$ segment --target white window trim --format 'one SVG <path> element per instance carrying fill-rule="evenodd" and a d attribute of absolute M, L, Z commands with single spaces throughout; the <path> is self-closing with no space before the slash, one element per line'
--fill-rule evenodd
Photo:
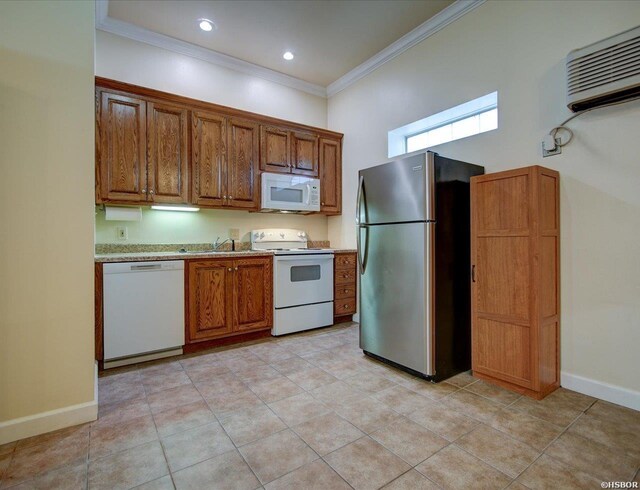
<path fill-rule="evenodd" d="M 406 142 L 407 138 L 422 133 L 489 111 L 498 107 L 498 95 L 497 91 L 486 95 L 424 118 L 388 132 L 388 157 L 390 158 L 407 153 L 407 147 Z"/>

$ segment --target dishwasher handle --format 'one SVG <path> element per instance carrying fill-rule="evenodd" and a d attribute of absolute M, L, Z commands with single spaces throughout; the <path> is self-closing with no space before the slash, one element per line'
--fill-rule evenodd
<path fill-rule="evenodd" d="M 184 260 L 178 261 L 156 261 L 122 262 L 104 263 L 103 268 L 103 272 L 105 275 L 112 274 L 156 272 L 160 271 L 165 272 L 180 270 L 184 270 Z"/>
<path fill-rule="evenodd" d="M 159 270 L 163 268 L 161 264 L 143 264 L 141 265 L 134 265 L 130 266 L 130 270 L 135 271 L 155 270 Z"/>

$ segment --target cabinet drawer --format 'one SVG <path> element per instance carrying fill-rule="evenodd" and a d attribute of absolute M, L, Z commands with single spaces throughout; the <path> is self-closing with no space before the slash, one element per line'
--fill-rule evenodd
<path fill-rule="evenodd" d="M 348 299 L 336 300 L 334 303 L 334 315 L 338 316 L 356 313 L 356 298 L 350 298 Z"/>
<path fill-rule="evenodd" d="M 355 268 L 356 264 L 356 254 L 335 254 L 335 269 L 344 269 Z"/>
<path fill-rule="evenodd" d="M 335 284 L 355 283 L 356 277 L 356 271 L 353 269 L 346 269 L 342 270 L 335 270 L 335 276 L 334 280 Z"/>
<path fill-rule="evenodd" d="M 336 300 L 341 299 L 352 298 L 356 298 L 356 288 L 355 283 L 351 284 L 346 284 L 336 285 L 335 289 L 335 293 L 334 295 Z"/>

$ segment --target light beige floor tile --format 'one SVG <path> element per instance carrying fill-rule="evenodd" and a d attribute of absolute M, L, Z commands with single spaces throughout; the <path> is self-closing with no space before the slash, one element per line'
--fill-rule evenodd
<path fill-rule="evenodd" d="M 20 450 L 29 447 L 39 445 L 47 445 L 51 446 L 70 438 L 75 440 L 82 439 L 88 435 L 91 429 L 91 424 L 82 424 L 46 433 L 16 441 L 14 446 L 15 450 Z"/>
<path fill-rule="evenodd" d="M 238 448 L 240 452 L 260 481 L 265 484 L 274 480 L 314 460 L 318 459 L 318 455 L 297 435 L 292 431 L 288 429 Z"/>
<path fill-rule="evenodd" d="M 303 393 L 269 404 L 269 406 L 287 425 L 292 426 L 297 425 L 305 421 L 330 412 L 330 408 L 318 400 L 308 393 Z"/>
<path fill-rule="evenodd" d="M 545 448 L 562 433 L 563 429 L 550 423 L 508 407 L 501 410 L 488 419 L 486 423 L 492 427 L 506 434 L 527 444 L 535 449 L 542 450 Z"/>
<path fill-rule="evenodd" d="M 313 449 L 322 456 L 327 454 L 356 440 L 365 434 L 345 420 L 334 413 L 330 413 L 315 418 L 294 427 L 293 430 Z"/>
<path fill-rule="evenodd" d="M 371 434 L 372 438 L 380 443 L 388 449 L 411 465 L 414 466 L 426 459 L 445 446 L 450 442 L 409 419 L 403 419 Z"/>
<path fill-rule="evenodd" d="M 223 361 L 224 365 L 232 372 L 243 371 L 252 368 L 258 370 L 266 367 L 267 363 L 252 354 L 246 357 L 235 358 Z"/>
<path fill-rule="evenodd" d="M 170 475 L 168 475 L 161 478 L 145 483 L 133 488 L 136 490 L 174 490 L 173 482 Z"/>
<path fill-rule="evenodd" d="M 266 403 L 274 402 L 303 392 L 303 389 L 285 377 L 270 380 L 255 384 L 250 386 L 250 389 L 260 398 Z"/>
<path fill-rule="evenodd" d="M 565 404 L 581 411 L 585 411 L 591 407 L 597 400 L 596 398 L 560 387 L 546 397 L 546 400 Z"/>
<path fill-rule="evenodd" d="M 200 401 L 195 403 L 180 406 L 154 415 L 154 419 L 158 433 L 162 438 L 172 434 L 190 429 L 216 421 L 215 416 L 204 401 Z"/>
<path fill-rule="evenodd" d="M 173 435 L 162 439 L 165 454 L 172 472 L 174 472 L 226 452 L 234 449 L 234 445 L 224 431 L 218 422 L 216 422 L 179 433 Z"/>
<path fill-rule="evenodd" d="M 634 476 L 639 464 L 637 458 L 629 457 L 625 451 L 607 446 L 573 433 L 566 432 L 554 441 L 544 453 L 549 456 L 571 467 L 589 474 L 595 478 L 604 481 L 628 481 Z"/>
<path fill-rule="evenodd" d="M 346 383 L 358 389 L 363 392 L 370 394 L 376 393 L 395 386 L 393 382 L 383 377 L 366 372 L 362 372 L 351 377 L 344 379 Z"/>
<path fill-rule="evenodd" d="M 90 459 L 100 458 L 113 453 L 151 441 L 157 440 L 158 436 L 152 416 L 149 415 L 130 420 L 121 424 L 98 427 L 91 431 L 90 446 Z"/>
<path fill-rule="evenodd" d="M 357 375 L 363 372 L 364 368 L 357 363 L 353 361 L 349 360 L 338 360 L 319 366 L 330 374 L 339 379 L 344 379 L 352 377 Z"/>
<path fill-rule="evenodd" d="M 256 356 L 266 363 L 270 363 L 294 357 L 294 356 L 298 357 L 294 353 L 285 349 L 276 346 L 270 349 L 254 353 Z"/>
<path fill-rule="evenodd" d="M 112 404 L 101 407 L 99 411 L 98 420 L 93 423 L 93 427 L 111 425 L 122 423 L 142 416 L 146 416 L 152 414 L 146 398 L 135 398 Z"/>
<path fill-rule="evenodd" d="M 581 416 L 567 431 L 574 433 L 611 447 L 621 449 L 631 456 L 635 457 L 640 465 L 640 424 L 636 425 L 631 425 L 626 422 L 624 418 L 617 419 L 616 417 L 606 418 L 592 415 L 588 412 Z"/>
<path fill-rule="evenodd" d="M 234 373 L 237 378 L 249 386 L 270 380 L 279 379 L 286 379 L 283 374 L 280 373 L 270 366 L 265 365 L 257 369 L 251 368 L 244 370 L 237 371 Z"/>
<path fill-rule="evenodd" d="M 76 490 L 86 488 L 87 482 L 87 464 L 85 460 L 76 464 L 65 466 L 52 470 L 24 483 L 11 488 L 14 490 Z"/>
<path fill-rule="evenodd" d="M 313 366 L 310 363 L 311 368 L 297 371 L 287 374 L 287 377 L 305 390 L 310 391 L 315 389 L 338 381 L 335 377 L 323 370 Z"/>
<path fill-rule="evenodd" d="M 42 439 L 46 442 L 34 445 L 29 445 L 25 447 L 17 447 L 12 454 L 12 458 L 2 477 L 2 483 L 3 487 L 14 485 L 39 476 L 56 468 L 77 463 L 86 460 L 89 446 L 89 435 L 88 426 L 75 431 L 61 431 L 64 435 L 48 436 Z"/>
<path fill-rule="evenodd" d="M 386 405 L 371 397 L 367 397 L 348 404 L 335 406 L 335 411 L 341 416 L 366 433 L 370 433 L 401 419 L 401 415 L 387 407 Z"/>
<path fill-rule="evenodd" d="M 338 381 L 333 383 L 325 385 L 315 389 L 310 392 L 314 397 L 327 404 L 333 407 L 351 403 L 366 397 L 367 395 L 359 390 L 347 384 L 343 381 Z"/>
<path fill-rule="evenodd" d="M 477 379 L 472 376 L 470 372 L 464 372 L 459 374 L 445 380 L 448 383 L 461 388 L 466 386 L 477 381 Z"/>
<path fill-rule="evenodd" d="M 230 373 L 229 369 L 221 363 L 217 362 L 218 363 L 204 364 L 198 364 L 194 363 L 185 369 L 186 372 L 192 382 L 206 382 L 215 378 L 220 375 Z"/>
<path fill-rule="evenodd" d="M 165 374 L 183 370 L 183 366 L 178 360 L 170 361 L 163 359 L 162 360 L 146 362 L 138 365 L 138 371 L 143 381 L 148 377 L 152 377 L 158 374 Z"/>
<path fill-rule="evenodd" d="M 403 386 L 395 386 L 371 395 L 376 399 L 390 408 L 399 413 L 406 414 L 419 410 L 428 410 L 434 404 L 433 400 L 417 393 Z"/>
<path fill-rule="evenodd" d="M 518 410 L 551 423 L 560 427 L 565 428 L 584 412 L 576 408 L 573 404 L 557 397 L 553 398 L 550 395 L 543 400 L 536 400 L 523 396 L 511 405 L 510 407 Z"/>
<path fill-rule="evenodd" d="M 441 404 L 435 404 L 427 410 L 418 410 L 407 415 L 412 420 L 450 441 L 454 441 L 458 438 L 474 429 L 480 423 Z"/>
<path fill-rule="evenodd" d="M 194 385 L 190 384 L 190 383 L 151 394 L 147 396 L 147 400 L 152 413 L 157 413 L 183 405 L 190 404 L 204 400 Z"/>
<path fill-rule="evenodd" d="M 206 399 L 222 393 L 239 393 L 247 390 L 247 386 L 232 373 L 219 375 L 215 378 L 205 381 L 196 382 L 195 386 L 202 396 Z"/>
<path fill-rule="evenodd" d="M 147 395 L 184 385 L 188 385 L 192 382 L 186 373 L 182 370 L 165 373 L 157 374 L 143 378 L 142 382 L 145 391 Z"/>
<path fill-rule="evenodd" d="M 463 389 L 484 397 L 501 404 L 508 405 L 519 399 L 522 395 L 505 389 L 479 379 L 478 381 L 467 386 Z"/>
<path fill-rule="evenodd" d="M 461 447 L 469 453 L 489 464 L 512 478 L 516 478 L 524 470 L 540 455 L 540 451 L 534 449 L 524 443 L 511 438 L 505 434 L 487 426 L 481 425 L 473 431 L 458 439 L 455 444 Z"/>
<path fill-rule="evenodd" d="M 239 446 L 265 437 L 286 428 L 286 426 L 268 407 L 263 405 L 231 412 L 220 418 L 220 422 L 235 444 Z"/>
<path fill-rule="evenodd" d="M 494 402 L 480 396 L 465 390 L 460 390 L 442 399 L 443 404 L 469 417 L 482 421 L 486 421 L 505 406 Z"/>
<path fill-rule="evenodd" d="M 284 375 L 288 375 L 294 373 L 307 369 L 313 368 L 313 365 L 307 361 L 295 355 L 295 356 L 285 359 L 278 360 L 271 362 L 270 366 L 275 369 L 279 372 Z"/>
<path fill-rule="evenodd" d="M 244 390 L 239 392 L 224 392 L 215 394 L 211 394 L 205 398 L 206 401 L 211 410 L 219 417 L 223 417 L 232 411 L 259 406 L 263 406 L 265 404 L 252 391 L 245 387 Z"/>
<path fill-rule="evenodd" d="M 635 410 L 611 403 L 600 400 L 598 400 L 588 409 L 587 414 L 601 418 L 608 419 L 615 419 L 629 426 L 629 430 L 640 431 L 640 411 Z"/>
<path fill-rule="evenodd" d="M 13 455 L 12 451 L 11 453 L 6 453 L 2 455 L 0 455 L 0 488 L 2 488 L 2 482 L 3 476 L 9 465 L 12 459 Z"/>
<path fill-rule="evenodd" d="M 382 487 L 410 469 L 409 465 L 379 444 L 366 436 L 354 442 L 325 456 L 325 461 L 344 479 L 355 489 L 376 489 Z"/>
<path fill-rule="evenodd" d="M 417 471 L 412 469 L 391 482 L 382 488 L 385 490 L 438 490 L 440 487 L 428 479 Z"/>
<path fill-rule="evenodd" d="M 0 456 L 3 455 L 8 454 L 13 452 L 17 444 L 17 440 L 13 442 L 0 445 Z"/>
<path fill-rule="evenodd" d="M 107 457 L 89 461 L 89 490 L 108 490 L 127 489 L 159 478 L 168 474 L 168 468 L 159 442 L 156 441 L 125 450 Z"/>
<path fill-rule="evenodd" d="M 351 488 L 335 471 L 322 460 L 317 460 L 299 468 L 292 472 L 281 477 L 265 486 L 266 490 L 335 490 L 350 490 Z"/>
<path fill-rule="evenodd" d="M 259 482 L 240 454 L 236 451 L 231 451 L 221 455 L 177 472 L 172 475 L 177 490 L 202 490 L 206 489 L 225 490 L 253 490 L 261 486 Z"/>
<path fill-rule="evenodd" d="M 439 400 L 448 395 L 460 389 L 456 386 L 445 382 L 435 383 L 425 380 L 417 378 L 413 380 L 407 380 L 403 381 L 402 385 L 417 393 L 428 397 L 434 400 Z"/>
<path fill-rule="evenodd" d="M 416 467 L 418 471 L 443 488 L 454 489 L 494 490 L 504 488 L 511 482 L 511 478 L 452 444 L 446 447 Z"/>
<path fill-rule="evenodd" d="M 585 473 L 565 465 L 543 454 L 538 460 L 524 471 L 516 481 L 533 490 L 573 489 L 597 489 L 600 485 L 601 481 L 592 477 Z"/>

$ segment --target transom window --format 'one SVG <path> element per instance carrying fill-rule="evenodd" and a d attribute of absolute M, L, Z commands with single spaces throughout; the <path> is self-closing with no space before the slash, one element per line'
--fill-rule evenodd
<path fill-rule="evenodd" d="M 388 153 L 390 157 L 431 147 L 498 128 L 498 116 L 497 91 L 446 110 L 389 132 L 388 137 Z"/>

